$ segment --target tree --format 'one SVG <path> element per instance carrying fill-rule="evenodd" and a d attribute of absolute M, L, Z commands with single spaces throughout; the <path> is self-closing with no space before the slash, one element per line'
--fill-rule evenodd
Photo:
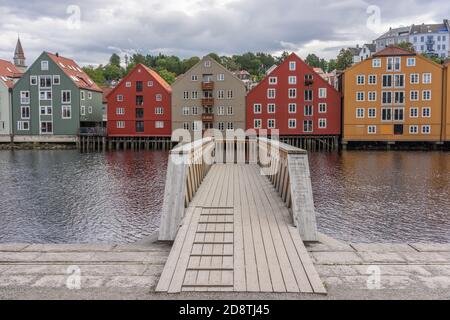
<path fill-rule="evenodd" d="M 348 68 L 353 65 L 353 56 L 350 50 L 346 49 L 342 49 L 339 54 L 337 58 L 336 65 L 337 69 L 342 70 L 342 71 Z"/>
<path fill-rule="evenodd" d="M 177 75 L 176 74 L 165 69 L 159 69 L 161 70 L 157 70 L 158 74 L 170 85 L 174 83 Z"/>
<path fill-rule="evenodd" d="M 403 41 L 405 42 L 402 42 L 396 45 L 400 48 L 411 52 L 415 52 L 415 49 L 413 44 L 409 42 Z"/>
<path fill-rule="evenodd" d="M 290 54 L 286 51 L 284 51 L 281 55 L 280 57 L 276 57 L 276 64 L 278 65 L 282 63 Z"/>
<path fill-rule="evenodd" d="M 320 63 L 321 61 L 319 57 L 317 55 L 313 54 L 309 54 L 305 60 L 305 61 L 309 66 L 314 67 L 320 67 Z"/>
<path fill-rule="evenodd" d="M 425 54 L 427 53 L 422 53 L 421 55 L 426 58 L 431 60 L 436 63 L 441 64 L 443 64 L 445 61 L 446 60 L 439 57 L 440 56 Z"/>
<path fill-rule="evenodd" d="M 120 67 L 121 61 L 121 60 L 120 56 L 115 53 L 110 57 L 109 64 L 114 65 Z"/>
<path fill-rule="evenodd" d="M 200 58 L 196 56 L 195 56 L 188 59 L 184 59 L 181 63 L 181 73 L 184 73 L 190 69 L 200 61 Z"/>
<path fill-rule="evenodd" d="M 331 72 L 337 69 L 337 63 L 335 59 L 330 59 L 328 62 L 327 68 L 327 72 Z"/>
<path fill-rule="evenodd" d="M 218 54 L 214 53 L 208 53 L 210 54 L 206 55 L 210 57 L 219 63 L 221 63 L 221 59 Z"/>
<path fill-rule="evenodd" d="M 103 73 L 104 77 L 107 81 L 116 80 L 120 80 L 124 75 L 124 70 L 119 66 L 112 64 L 107 64 L 103 69 Z"/>
<path fill-rule="evenodd" d="M 104 86 L 106 81 L 103 73 L 103 68 L 101 64 L 99 67 L 95 68 L 92 66 L 82 67 L 83 70 L 96 84 L 100 86 Z"/>

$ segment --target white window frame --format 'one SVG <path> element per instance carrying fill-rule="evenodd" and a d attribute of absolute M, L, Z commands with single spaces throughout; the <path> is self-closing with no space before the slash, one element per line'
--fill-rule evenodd
<path fill-rule="evenodd" d="M 182 113 L 185 117 L 186 116 L 190 114 L 190 107 L 183 107 L 182 109 Z"/>
<path fill-rule="evenodd" d="M 375 74 L 370 74 L 372 75 L 368 75 L 368 85 L 376 85 L 377 83 L 377 75 Z M 374 79 L 374 81 L 370 81 L 373 79 Z"/>
<path fill-rule="evenodd" d="M 153 87 L 154 84 L 152 80 L 148 80 L 150 81 L 147 81 L 147 87 Z"/>
<path fill-rule="evenodd" d="M 369 120 L 370 119 L 376 119 L 377 111 L 377 109 L 375 108 L 368 108 L 368 112 L 367 112 Z"/>
<path fill-rule="evenodd" d="M 297 104 L 295 103 L 289 103 L 288 106 L 288 113 L 291 114 L 296 114 L 297 112 Z M 292 110 L 293 108 L 293 112 Z"/>
<path fill-rule="evenodd" d="M 288 84 L 291 85 L 296 85 L 297 83 L 297 77 L 295 76 L 288 76 Z"/>
<path fill-rule="evenodd" d="M 38 77 L 36 75 L 32 75 L 31 77 L 30 75 L 30 85 L 38 85 Z"/>
<path fill-rule="evenodd" d="M 356 101 L 360 102 L 364 102 L 365 100 L 365 92 L 363 91 L 360 91 L 356 92 Z M 361 95 L 361 99 L 360 97 Z"/>
<path fill-rule="evenodd" d="M 363 108 L 356 108 L 356 118 L 359 119 L 364 119 L 365 117 L 365 109 Z"/>
<path fill-rule="evenodd" d="M 421 128 L 421 133 L 423 134 L 427 134 L 427 135 L 431 134 L 431 126 L 429 125 L 422 125 Z M 424 129 L 429 128 L 426 130 Z"/>
<path fill-rule="evenodd" d="M 367 133 L 371 135 L 373 135 L 377 133 L 377 126 L 375 125 L 371 125 L 367 126 Z"/>
<path fill-rule="evenodd" d="M 221 73 L 222 74 L 217 74 L 217 81 L 225 81 L 225 74 Z"/>
<path fill-rule="evenodd" d="M 29 131 L 30 129 L 30 121 L 17 121 L 17 130 L 20 131 Z M 24 126 L 26 123 L 27 127 L 25 130 Z"/>
<path fill-rule="evenodd" d="M 420 134 L 419 133 L 419 126 L 417 125 L 410 125 L 409 128 L 409 134 L 414 135 Z"/>
<path fill-rule="evenodd" d="M 295 88 L 289 88 L 288 91 L 288 98 L 291 99 L 296 99 L 297 97 L 297 89 Z M 292 93 L 294 94 L 291 94 Z"/>
<path fill-rule="evenodd" d="M 432 84 L 432 73 L 423 73 L 422 78 L 422 83 L 425 84 Z"/>
<path fill-rule="evenodd" d="M 126 121 L 120 120 L 118 121 L 116 121 L 116 128 L 119 129 L 124 129 L 126 127 L 125 122 Z"/>
<path fill-rule="evenodd" d="M 410 84 L 420 84 L 420 75 L 417 73 L 414 73 L 410 74 Z M 418 81 L 413 81 L 413 80 L 417 80 Z"/>
<path fill-rule="evenodd" d="M 327 127 L 327 119 L 325 118 L 319 118 L 318 121 L 318 128 L 321 129 L 326 129 Z"/>
<path fill-rule="evenodd" d="M 155 114 L 158 115 L 163 115 L 164 113 L 164 108 L 160 106 L 161 107 L 155 107 Z"/>
<path fill-rule="evenodd" d="M 124 115 L 125 113 L 125 108 L 123 107 L 117 107 L 116 110 L 116 115 Z"/>
<path fill-rule="evenodd" d="M 256 129 L 261 129 L 262 127 L 262 123 L 261 119 L 254 119 L 253 124 L 253 128 Z"/>
<path fill-rule="evenodd" d="M 296 61 L 289 61 L 289 71 L 295 71 L 296 69 Z"/>
<path fill-rule="evenodd" d="M 356 83 L 360 86 L 365 85 L 365 75 L 357 75 Z"/>
<path fill-rule="evenodd" d="M 53 75 L 53 85 L 60 85 L 61 83 L 60 79 L 60 75 Z M 58 79 L 58 81 L 55 80 Z"/>
<path fill-rule="evenodd" d="M 163 129 L 164 127 L 164 121 L 156 121 L 155 124 L 155 128 L 158 129 Z"/>
<path fill-rule="evenodd" d="M 415 67 L 416 65 L 416 58 L 407 58 L 407 67 Z"/>
<path fill-rule="evenodd" d="M 410 93 L 410 101 L 419 101 L 420 99 L 420 94 L 418 90 L 411 90 Z M 413 96 L 414 93 L 414 98 Z"/>
<path fill-rule="evenodd" d="M 88 114 L 92 114 L 93 112 L 93 107 L 92 106 L 88 106 Z"/>
<path fill-rule="evenodd" d="M 319 99 L 326 99 L 327 97 L 327 88 L 319 88 L 319 90 L 318 95 Z"/>
<path fill-rule="evenodd" d="M 422 118 L 431 118 L 431 108 L 429 107 L 423 107 L 422 110 L 422 114 L 421 112 Z"/>
<path fill-rule="evenodd" d="M 432 91 L 430 90 L 423 90 L 422 93 L 422 101 L 431 101 L 432 99 Z M 427 92 L 428 94 L 429 92 L 428 98 L 425 97 Z"/>
<path fill-rule="evenodd" d="M 256 114 L 261 114 L 262 112 L 262 104 L 257 103 L 253 105 L 253 113 Z"/>
<path fill-rule="evenodd" d="M 162 99 L 162 94 L 157 94 L 155 95 L 155 99 L 157 102 L 161 102 L 163 98 Z"/>
<path fill-rule="evenodd" d="M 274 88 L 271 88 L 267 89 L 267 98 L 270 99 L 275 99 L 276 97 L 276 89 Z M 271 94 L 269 93 L 273 93 L 273 97 Z"/>
<path fill-rule="evenodd" d="M 45 60 L 42 60 L 41 63 L 41 71 L 48 71 L 49 69 L 49 61 Z"/>
<path fill-rule="evenodd" d="M 272 118 L 273 119 L 267 119 L 267 128 L 270 129 L 275 129 L 276 127 L 276 120 Z"/>
<path fill-rule="evenodd" d="M 372 67 L 375 68 L 381 68 L 382 66 L 382 64 L 381 59 L 373 59 L 372 62 Z"/>
<path fill-rule="evenodd" d="M 377 101 L 377 91 L 369 91 L 368 94 L 368 101 L 374 102 Z"/>
<path fill-rule="evenodd" d="M 29 120 L 31 116 L 31 110 L 30 106 L 21 106 L 20 109 L 20 113 L 21 119 Z M 23 111 L 24 109 L 28 109 L 28 116 L 26 117 L 23 116 Z"/>
<path fill-rule="evenodd" d="M 419 116 L 419 108 L 417 107 L 412 107 L 410 108 L 409 117 L 412 118 L 418 118 Z M 416 114 L 414 115 L 413 116 L 413 111 Z"/>
<path fill-rule="evenodd" d="M 23 90 L 25 91 L 20 91 L 20 103 L 23 104 L 30 104 L 30 91 Z M 26 94 L 26 97 L 23 97 L 24 94 Z"/>
<path fill-rule="evenodd" d="M 66 103 L 69 104 L 71 103 L 71 90 L 61 90 L 61 103 L 66 104 Z M 64 100 L 64 95 L 65 93 L 69 93 L 69 100 L 67 101 Z"/>
<path fill-rule="evenodd" d="M 297 119 L 288 119 L 288 128 L 291 129 L 296 129 L 297 127 Z"/>
<path fill-rule="evenodd" d="M 80 105 L 80 114 L 81 116 L 85 116 L 86 114 L 86 107 L 82 105 L 81 107 Z"/>
<path fill-rule="evenodd" d="M 62 105 L 61 110 L 61 115 L 62 119 L 67 120 L 67 119 L 71 119 L 72 117 L 72 110 L 71 105 Z M 68 110 L 70 115 L 69 117 L 65 116 L 64 115 L 65 110 Z"/>

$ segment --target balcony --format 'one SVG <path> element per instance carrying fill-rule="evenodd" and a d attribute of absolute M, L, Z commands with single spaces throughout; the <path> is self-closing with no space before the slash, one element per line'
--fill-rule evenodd
<path fill-rule="evenodd" d="M 202 105 L 205 106 L 214 106 L 214 98 L 203 98 L 202 101 Z"/>
<path fill-rule="evenodd" d="M 214 114 L 208 113 L 203 113 L 202 116 L 202 122 L 214 122 Z"/>
<path fill-rule="evenodd" d="M 203 81 L 202 84 L 202 90 L 214 90 L 214 82 L 212 81 Z"/>

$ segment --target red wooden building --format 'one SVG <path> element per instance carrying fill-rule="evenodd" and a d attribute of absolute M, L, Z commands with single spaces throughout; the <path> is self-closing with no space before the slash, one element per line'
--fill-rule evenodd
<path fill-rule="evenodd" d="M 246 117 L 247 129 L 278 129 L 281 137 L 306 136 L 336 136 L 336 142 L 341 130 L 341 100 L 339 92 L 297 56 L 294 52 L 267 76 L 254 88 L 248 94 L 246 100 Z"/>
<path fill-rule="evenodd" d="M 142 64 L 138 64 L 130 72 L 107 96 L 107 102 L 108 136 L 113 137 L 170 137 L 172 132 L 171 129 L 171 87 L 162 77 L 153 70 Z"/>

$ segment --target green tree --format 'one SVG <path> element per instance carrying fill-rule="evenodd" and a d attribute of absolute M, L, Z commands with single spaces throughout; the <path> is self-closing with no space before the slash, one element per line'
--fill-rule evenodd
<path fill-rule="evenodd" d="M 174 83 L 177 75 L 176 74 L 165 69 L 159 69 L 161 70 L 157 70 L 158 74 L 170 85 Z"/>
<path fill-rule="evenodd" d="M 415 52 L 415 49 L 413 44 L 409 42 L 403 41 L 405 42 L 402 42 L 396 45 L 400 48 L 411 52 Z"/>
<path fill-rule="evenodd" d="M 313 54 L 310 54 L 306 57 L 305 61 L 309 66 L 314 67 L 320 67 L 320 63 L 321 61 L 319 57 L 317 55 Z"/>
<path fill-rule="evenodd" d="M 114 80 L 120 80 L 124 75 L 124 70 L 119 66 L 111 64 L 107 64 L 103 69 L 103 74 L 105 79 L 109 81 Z"/>
<path fill-rule="evenodd" d="M 110 57 L 109 64 L 114 65 L 120 67 L 121 61 L 121 60 L 120 56 L 115 53 Z"/>
<path fill-rule="evenodd" d="M 337 69 L 342 70 L 342 71 L 348 68 L 353 65 L 353 56 L 350 50 L 346 49 L 342 49 L 339 54 L 336 61 L 336 65 Z"/>
<path fill-rule="evenodd" d="M 184 59 L 181 63 L 181 73 L 184 73 L 190 69 L 200 61 L 200 58 L 196 56 L 195 56 L 188 59 Z"/>
<path fill-rule="evenodd" d="M 221 63 L 221 59 L 219 55 L 215 53 L 208 53 L 210 54 L 206 55 L 210 57 L 219 63 Z"/>
<path fill-rule="evenodd" d="M 276 64 L 278 65 L 280 64 L 290 55 L 289 52 L 285 51 L 280 55 L 282 56 L 276 57 Z"/>
<path fill-rule="evenodd" d="M 328 62 L 327 68 L 327 72 L 331 72 L 337 69 L 337 63 L 335 59 L 330 59 Z"/>
<path fill-rule="evenodd" d="M 82 67 L 83 70 L 96 84 L 100 86 L 104 86 L 106 81 L 103 73 L 103 68 L 101 64 L 99 67 L 95 68 L 92 66 Z"/>
<path fill-rule="evenodd" d="M 439 64 L 443 64 L 445 61 L 445 59 L 443 59 L 435 55 L 431 55 L 424 53 L 421 54 L 421 55 L 426 58 L 434 62 Z"/>

